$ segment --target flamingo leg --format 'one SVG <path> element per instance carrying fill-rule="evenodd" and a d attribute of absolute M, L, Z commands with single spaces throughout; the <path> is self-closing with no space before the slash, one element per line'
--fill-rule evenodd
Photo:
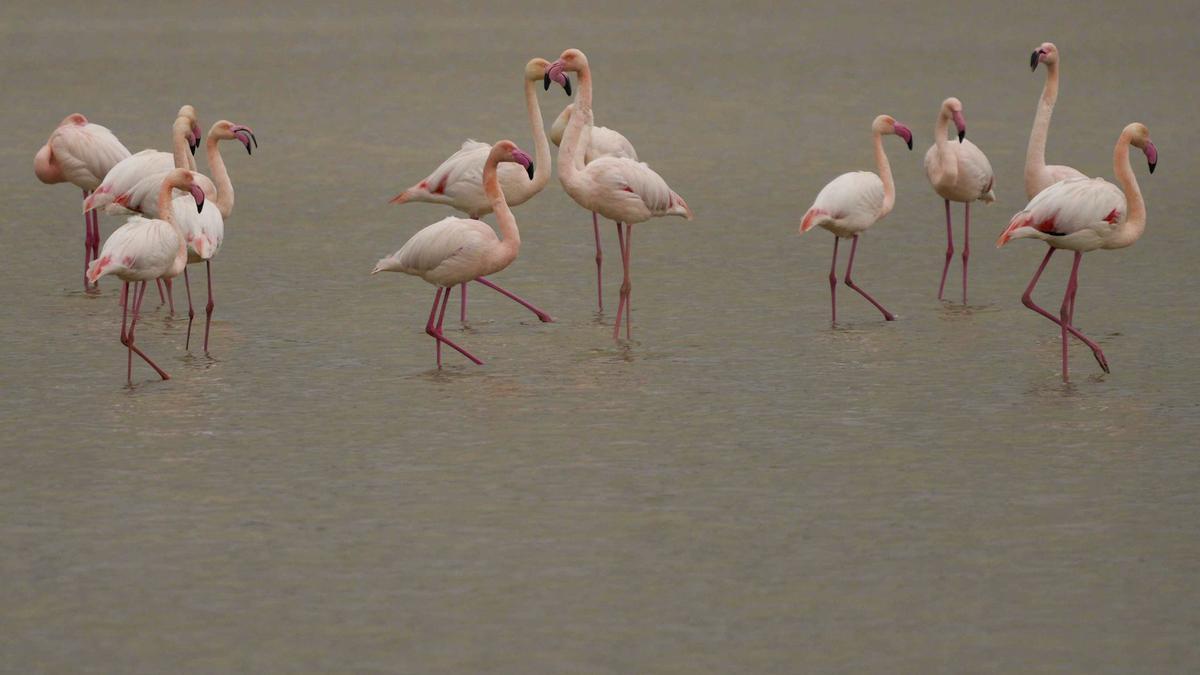
<path fill-rule="evenodd" d="M 516 295 L 485 278 L 481 276 L 474 280 L 498 292 L 528 309 L 536 315 L 541 322 L 553 322 L 552 316 Z"/>
<path fill-rule="evenodd" d="M 461 297 L 460 320 L 461 323 L 466 323 L 467 317 L 467 283 L 463 283 L 461 286 Z"/>
<path fill-rule="evenodd" d="M 950 263 L 954 254 L 951 223 L 950 200 L 945 200 L 947 240 L 947 247 L 945 255 L 945 262 L 939 288 L 938 299 L 943 299 L 944 289 Z"/>
<path fill-rule="evenodd" d="M 206 321 L 204 343 L 204 352 L 208 353 L 209 335 L 212 315 L 215 307 L 212 285 L 211 260 L 205 260 L 208 296 L 206 308 Z"/>
<path fill-rule="evenodd" d="M 445 308 L 451 289 L 446 288 L 444 298 L 442 294 L 443 289 L 439 286 L 429 320 L 426 326 L 426 332 L 440 344 L 443 343 L 453 348 L 478 365 L 482 365 L 483 362 L 452 341 L 444 337 L 440 330 L 441 320 L 435 325 L 433 318 L 439 307 L 439 300 L 441 305 L 442 315 L 444 319 Z M 440 367 L 440 346 L 438 347 L 439 361 L 439 369 Z"/>
<path fill-rule="evenodd" d="M 160 306 L 166 302 L 163 286 L 162 279 L 158 278 L 156 281 L 156 285 L 160 298 Z"/>
<path fill-rule="evenodd" d="M 831 304 L 832 312 L 831 325 L 836 324 L 836 286 L 837 282 L 836 267 L 840 237 L 834 234 L 835 240 L 832 260 L 829 277 L 829 281 L 831 292 Z"/>
<path fill-rule="evenodd" d="M 435 330 L 440 335 L 443 331 L 444 318 L 452 288 L 446 288 L 442 299 L 442 303 L 439 312 Z M 441 368 L 441 356 L 442 350 L 440 341 L 435 341 L 436 345 L 437 363 L 439 368 Z"/>
<path fill-rule="evenodd" d="M 131 352 L 135 353 L 156 371 L 163 380 L 170 379 L 169 375 L 135 345 L 135 330 L 141 306 L 146 290 L 146 281 L 141 281 L 134 295 L 134 305 L 129 329 L 123 342 Z M 131 371 L 131 357 L 130 355 L 127 375 L 128 383 L 132 386 Z"/>
<path fill-rule="evenodd" d="M 963 270 L 962 275 L 963 305 L 967 305 L 967 289 L 968 283 L 967 279 L 968 265 L 968 261 L 970 253 L 969 238 L 970 214 L 970 202 L 965 203 L 965 222 L 964 229 L 962 257 L 962 266 Z"/>
<path fill-rule="evenodd" d="M 623 312 L 625 317 L 627 338 L 629 340 L 631 320 L 629 315 L 631 311 L 630 304 L 631 279 L 630 275 L 631 226 L 618 223 L 619 246 L 621 250 L 623 269 L 623 280 L 620 290 L 619 301 L 613 335 L 614 340 L 619 339 Z"/>
<path fill-rule="evenodd" d="M 434 337 L 437 353 L 437 363 L 440 370 L 441 365 L 441 342 L 437 338 L 437 333 L 435 329 L 435 317 L 441 303 L 443 288 L 439 286 L 436 291 L 434 302 L 432 306 L 429 318 L 426 325 L 426 333 Z"/>
<path fill-rule="evenodd" d="M 625 275 L 627 282 L 622 286 L 626 286 L 625 295 L 626 339 L 631 340 L 631 320 L 632 316 L 631 299 L 631 273 L 630 275 L 631 264 L 632 224 L 627 223 L 625 227 L 626 231 L 625 244 Z"/>
<path fill-rule="evenodd" d="M 187 268 L 185 265 L 183 274 L 185 281 L 185 287 L 188 303 L 188 324 L 185 342 L 185 350 L 190 349 L 190 335 L 193 321 L 195 314 L 190 291 L 190 281 Z"/>
<path fill-rule="evenodd" d="M 597 270 L 597 285 L 598 311 L 603 312 L 602 270 L 602 264 L 603 256 L 598 221 L 598 217 L 596 212 L 592 212 L 594 232 L 596 248 L 596 254 L 595 258 Z"/>
<path fill-rule="evenodd" d="M 1036 304 L 1032 298 L 1032 293 L 1051 257 L 1057 249 L 1049 247 L 1047 253 L 1022 296 L 1022 302 L 1025 306 L 1052 321 L 1057 325 L 1062 326 L 1060 319 Z M 1071 315 L 1066 330 L 1091 348 L 1093 355 L 1104 372 L 1109 374 L 1110 370 L 1105 356 L 1100 346 L 1077 330 L 1071 323 L 1073 319 L 1074 299 L 1073 296 L 1070 311 Z"/>
<path fill-rule="evenodd" d="M 619 296 L 614 327 L 614 339 L 617 339 L 625 305 L 624 286 L 623 282 Z M 618 238 L 619 252 L 621 256 L 623 270 L 625 261 L 625 243 L 623 225 L 620 222 L 616 223 Z"/>
<path fill-rule="evenodd" d="M 1061 321 L 1060 325 L 1062 349 L 1062 377 L 1064 382 L 1069 382 L 1068 355 L 1068 332 L 1074 295 L 1077 289 L 1077 276 L 1083 252 L 1076 251 L 1074 258 L 1071 272 L 1060 309 L 1060 315 Z"/>
<path fill-rule="evenodd" d="M 175 313 L 173 302 L 173 279 L 163 279 L 166 288 L 166 292 L 169 308 L 169 315 L 173 317 Z"/>
<path fill-rule="evenodd" d="M 120 340 L 121 344 L 127 347 L 127 384 L 132 385 L 132 347 L 127 337 L 127 332 L 126 328 L 127 324 L 129 282 L 125 281 L 122 285 L 121 299 L 122 309 L 122 320 L 120 336 Z"/>
<path fill-rule="evenodd" d="M 83 283 L 85 291 L 91 288 L 91 284 L 87 279 L 87 271 L 92 259 L 92 223 L 91 212 L 84 212 L 85 235 L 85 239 L 84 243 L 85 247 L 85 259 L 83 271 Z M 89 190 L 82 190 L 83 198 L 85 201 L 90 194 Z"/>
<path fill-rule="evenodd" d="M 844 278 L 844 282 L 846 286 L 858 292 L 879 310 L 887 321 L 895 320 L 896 316 L 887 310 L 869 294 L 853 282 L 851 277 L 853 264 L 859 237 L 856 234 L 852 239 L 852 246 Z"/>

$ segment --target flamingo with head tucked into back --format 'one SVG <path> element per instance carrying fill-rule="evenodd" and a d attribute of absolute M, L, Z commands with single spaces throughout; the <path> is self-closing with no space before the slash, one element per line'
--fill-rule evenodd
<path fill-rule="evenodd" d="M 612 338 L 619 339 L 623 310 L 626 318 L 626 339 L 631 338 L 631 320 L 629 306 L 631 287 L 630 266 L 632 225 L 654 217 L 679 216 L 692 220 L 693 213 L 684 200 L 670 188 L 663 178 L 646 164 L 622 157 L 602 157 L 585 164 L 588 132 L 592 124 L 592 85 L 590 69 L 586 56 L 578 49 L 568 49 L 547 69 L 546 74 L 553 81 L 566 85 L 566 72 L 578 72 L 579 92 L 571 119 L 565 131 L 559 150 L 558 174 L 565 191 L 581 206 L 616 222 L 623 265 L 623 277 Z"/>
<path fill-rule="evenodd" d="M 963 303 L 967 303 L 967 273 L 970 250 L 969 241 L 970 203 L 979 199 L 988 204 L 994 201 L 994 175 L 988 159 L 980 149 L 970 141 L 965 139 L 966 127 L 961 100 L 951 97 L 942 102 L 935 126 L 935 143 L 927 151 L 924 162 L 927 176 L 936 193 L 945 200 L 947 243 L 945 262 L 939 287 L 938 300 L 942 299 L 949 266 L 954 253 L 950 209 L 950 201 L 965 203 L 962 261 L 963 273 Z M 957 129 L 958 144 L 947 140 L 948 125 L 952 119 Z"/>
<path fill-rule="evenodd" d="M 533 159 L 510 141 L 504 140 L 496 143 L 490 150 L 482 171 L 482 184 L 489 201 L 489 209 L 496 214 L 501 240 L 492 228 L 480 220 L 449 217 L 422 229 L 415 234 L 395 253 L 378 261 L 371 274 L 383 271 L 400 272 L 420 277 L 437 288 L 432 308 L 426 326 L 426 333 L 435 339 L 437 364 L 441 368 L 441 347 L 443 343 L 455 349 L 476 364 L 483 362 L 446 337 L 442 329 L 450 288 L 474 280 L 497 291 L 532 311 L 544 323 L 553 319 L 543 311 L 490 281 L 485 276 L 504 270 L 517 258 L 521 241 L 516 221 L 505 200 L 498 169 L 501 162 L 519 164 L 532 177 L 536 171 Z"/>
<path fill-rule="evenodd" d="M 1045 155 L 1049 126 L 1058 95 L 1060 54 L 1054 43 L 1046 42 L 1032 53 L 1030 63 L 1032 71 L 1040 64 L 1045 64 L 1046 76 L 1044 87 L 1039 102 L 1028 146 L 1024 172 L 1024 184 L 1027 198 L 1031 199 L 1050 185 L 1065 179 L 1086 177 L 1083 173 L 1071 167 L 1062 165 L 1046 165 Z"/>
<path fill-rule="evenodd" d="M 484 188 L 483 170 L 493 145 L 467 139 L 461 148 L 424 179 L 394 197 L 390 203 L 426 202 L 447 205 L 466 214 L 472 219 L 478 219 L 494 210 Z M 534 142 L 534 157 L 535 171 L 531 174 L 510 163 L 502 163 L 498 169 L 498 176 L 509 208 L 525 203 L 541 191 L 549 181 L 551 170 L 550 150 L 537 97 L 535 84 L 544 80 L 544 74 L 549 62 L 541 58 L 533 58 L 526 64 L 523 75 L 524 93 L 528 118 Z M 467 286 L 465 282 L 461 287 L 460 321 L 466 322 Z"/>
<path fill-rule="evenodd" d="M 49 184 L 69 182 L 82 189 L 84 200 L 98 187 L 111 169 L 131 154 L 108 128 L 89 122 L 83 114 L 75 113 L 65 118 L 50 136 L 47 142 L 35 155 L 34 166 L 35 175 L 41 182 Z M 100 243 L 98 214 L 85 212 L 85 244 L 84 289 L 90 288 L 86 275 L 88 265 L 96 256 Z"/>
<path fill-rule="evenodd" d="M 844 277 L 845 285 L 859 293 L 876 307 L 888 322 L 896 317 L 851 279 L 851 274 L 859 236 L 893 209 L 895 201 L 895 187 L 890 165 L 883 147 L 882 135 L 890 134 L 899 136 L 911 150 L 913 145 L 912 134 L 908 127 L 888 115 L 878 115 L 871 126 L 877 173 L 860 171 L 841 174 L 822 189 L 811 207 L 805 214 L 800 227 L 801 234 L 818 225 L 835 234 L 832 262 L 829 277 L 831 293 L 832 323 L 836 323 L 836 265 L 840 238 L 851 238 L 852 246 Z"/>
<path fill-rule="evenodd" d="M 148 279 L 171 279 L 182 272 L 187 262 L 187 246 L 182 228 L 174 219 L 171 203 L 174 188 L 190 193 L 197 211 L 203 210 L 205 200 L 203 190 L 194 182 L 193 173 L 183 169 L 176 169 L 168 174 L 161 185 L 158 200 L 161 219 L 150 219 L 139 216 L 132 216 L 106 240 L 97 258 L 88 268 L 88 281 L 95 282 L 103 276 L 114 275 L 123 281 L 121 300 L 122 310 L 121 342 L 127 349 L 127 382 L 132 386 L 132 356 L 134 352 L 156 371 L 164 381 L 170 376 L 136 346 L 134 334 Z M 126 316 L 129 310 L 129 289 L 132 282 L 134 286 L 132 321 L 126 330 Z"/>
<path fill-rule="evenodd" d="M 1123 129 L 1114 148 L 1113 166 L 1120 188 L 1102 179 L 1074 178 L 1058 182 L 1038 193 L 1023 210 L 1015 215 L 996 243 L 999 248 L 1013 239 L 1036 238 L 1046 242 L 1050 247 L 1022 297 L 1022 303 L 1060 326 L 1062 345 L 1062 379 L 1068 382 L 1068 332 L 1089 346 L 1102 369 L 1107 373 L 1110 369 L 1101 347 L 1074 328 L 1073 318 L 1082 253 L 1099 249 L 1117 249 L 1130 246 L 1140 238 L 1146 227 L 1146 207 L 1130 161 L 1130 146 L 1141 148 L 1147 159 L 1149 170 L 1152 174 L 1157 164 L 1157 150 L 1145 125 L 1133 122 Z M 1053 253 L 1060 248 L 1075 251 L 1072 269 L 1058 318 L 1032 301 L 1032 292 Z"/>

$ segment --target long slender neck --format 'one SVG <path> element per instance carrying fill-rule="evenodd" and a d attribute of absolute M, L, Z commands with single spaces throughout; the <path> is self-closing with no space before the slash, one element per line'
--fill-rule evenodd
<path fill-rule="evenodd" d="M 525 78 L 525 94 L 528 113 L 535 145 L 535 168 L 531 183 L 534 190 L 539 192 L 548 182 L 550 177 L 551 159 L 549 144 L 545 131 L 543 119 L 539 104 L 535 87 L 535 81 Z"/>
<path fill-rule="evenodd" d="M 517 227 L 515 218 L 506 201 L 498 179 L 497 168 L 500 156 L 493 150 L 485 164 L 483 174 L 483 182 L 484 190 L 497 220 L 497 224 L 502 240 L 501 246 L 505 253 L 515 259 L 521 243 L 519 231 Z"/>
<path fill-rule="evenodd" d="M 173 187 L 168 181 L 164 181 L 159 192 L 158 201 L 159 219 L 166 221 L 172 228 L 178 236 L 178 246 L 176 252 L 176 265 L 186 265 L 187 247 L 186 234 L 181 225 L 176 222 L 172 208 L 173 192 Z"/>
<path fill-rule="evenodd" d="M 220 212 L 223 218 L 229 218 L 234 204 L 235 196 L 234 189 L 218 146 L 219 140 L 210 132 L 206 142 L 206 153 L 211 176 L 217 189 L 217 193 L 213 201 Z"/>
<path fill-rule="evenodd" d="M 1024 173 L 1024 178 L 1027 192 L 1029 193 L 1037 182 L 1038 174 L 1046 168 L 1045 153 L 1049 128 L 1054 107 L 1057 99 L 1059 86 L 1059 72 L 1057 63 L 1046 64 L 1046 77 L 1043 91 L 1039 101 L 1028 145 Z"/>
<path fill-rule="evenodd" d="M 568 104 L 558 116 L 552 125 L 549 134 L 549 138 L 552 143 L 557 146 L 561 146 L 565 130 L 567 126 L 573 110 L 573 104 Z"/>
<path fill-rule="evenodd" d="M 884 150 L 882 136 L 879 131 L 873 131 L 873 141 L 877 171 L 883 183 L 884 193 L 884 199 L 879 217 L 885 216 L 893 209 L 895 201 L 895 189 L 893 177 L 889 161 Z"/>
<path fill-rule="evenodd" d="M 950 116 L 944 107 L 939 113 L 935 127 L 935 140 L 938 160 L 935 164 L 935 180 L 939 185 L 952 184 L 957 180 L 958 168 L 957 158 L 947 138 Z"/>
<path fill-rule="evenodd" d="M 186 117 L 179 117 L 173 126 L 172 139 L 172 152 L 175 168 L 184 168 L 192 171 L 196 170 L 195 160 L 189 148 L 186 135 L 192 126 Z"/>
<path fill-rule="evenodd" d="M 574 181 L 579 171 L 583 170 L 585 153 L 584 142 L 586 138 L 584 127 L 592 122 L 592 85 L 589 67 L 585 66 L 579 73 L 579 93 L 575 102 L 575 108 L 571 115 L 559 149 L 559 178 L 566 184 Z"/>
<path fill-rule="evenodd" d="M 1132 244 L 1143 234 L 1146 223 L 1146 212 L 1144 200 L 1130 162 L 1130 139 L 1128 133 L 1123 133 L 1115 146 L 1113 158 L 1114 173 L 1121 185 L 1126 201 L 1127 217 L 1116 234 L 1104 248 L 1122 248 Z"/>

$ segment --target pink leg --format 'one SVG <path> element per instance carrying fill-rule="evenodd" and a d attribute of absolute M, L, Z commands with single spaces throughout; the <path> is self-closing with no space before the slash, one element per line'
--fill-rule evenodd
<path fill-rule="evenodd" d="M 467 319 L 467 283 L 463 283 L 461 286 L 461 297 L 460 318 L 460 322 L 465 323 Z"/>
<path fill-rule="evenodd" d="M 99 251 L 101 242 L 100 239 L 99 213 L 96 211 L 89 212 L 91 224 L 90 233 L 91 260 L 93 261 L 99 257 Z M 98 289 L 99 285 L 98 281 L 91 286 Z"/>
<path fill-rule="evenodd" d="M 943 299 L 944 289 L 948 271 L 948 268 L 954 253 L 951 223 L 950 204 L 949 200 L 945 200 L 946 223 L 947 233 L 947 248 L 945 256 L 945 262 L 940 284 L 939 288 L 938 299 Z"/>
<path fill-rule="evenodd" d="M 614 326 L 614 333 L 613 338 L 617 339 L 619 335 L 619 329 L 621 325 L 624 308 L 625 306 L 624 281 L 619 294 L 618 304 Z M 619 251 L 621 257 L 623 270 L 625 266 L 625 243 L 623 226 L 620 222 L 616 223 L 618 237 Z"/>
<path fill-rule="evenodd" d="M 1060 319 L 1036 304 L 1032 298 L 1032 293 L 1040 277 L 1056 249 L 1051 246 L 1022 296 L 1022 304 L 1062 327 Z M 1110 370 L 1105 356 L 1099 345 L 1085 336 L 1071 325 L 1069 320 L 1066 330 L 1091 348 L 1094 356 L 1104 372 L 1109 374 Z M 1073 320 L 1074 297 L 1070 306 L 1071 320 Z"/>
<path fill-rule="evenodd" d="M 835 244 L 833 250 L 833 254 L 829 277 L 831 293 L 831 304 L 832 312 L 831 325 L 836 323 L 836 285 L 837 283 L 836 268 L 840 238 L 835 234 Z"/>
<path fill-rule="evenodd" d="M 597 282 L 598 304 L 598 311 L 603 312 L 602 273 L 602 262 L 603 258 L 597 212 L 592 212 L 596 250 Z"/>
<path fill-rule="evenodd" d="M 1071 273 L 1060 310 L 1062 354 L 1062 377 L 1064 382 L 1069 382 L 1068 355 L 1068 328 L 1070 324 L 1070 313 L 1071 299 L 1077 287 L 1077 275 L 1082 256 L 1082 252 L 1076 250 Z"/>
<path fill-rule="evenodd" d="M 483 362 L 452 341 L 443 336 L 437 326 L 441 326 L 441 319 L 436 327 L 433 320 L 434 314 L 438 309 L 440 299 L 443 318 L 446 304 L 451 289 L 445 289 L 445 297 L 443 298 L 441 291 L 444 290 L 439 287 L 438 293 L 435 296 L 435 301 L 431 312 L 430 319 L 426 327 L 426 333 L 433 337 L 440 343 L 444 343 L 453 348 L 478 365 L 482 365 Z"/>
<path fill-rule="evenodd" d="M 970 252 L 969 241 L 970 209 L 970 203 L 965 203 L 965 219 L 962 258 L 963 274 L 962 272 L 963 305 L 967 304 L 967 283 L 968 261 Z"/>
<path fill-rule="evenodd" d="M 83 282 L 85 291 L 92 287 L 87 278 L 87 271 L 92 259 L 92 235 L 91 212 L 84 212 L 85 228 L 85 259 L 83 273 Z M 82 190 L 84 201 L 89 196 L 90 192 L 86 190 Z"/>
<path fill-rule="evenodd" d="M 206 307 L 206 321 L 204 343 L 204 350 L 207 355 L 209 346 L 209 336 L 211 319 L 215 306 L 212 287 L 211 260 L 205 260 L 208 294 L 208 299 Z"/>
<path fill-rule="evenodd" d="M 625 311 L 626 321 L 626 339 L 631 340 L 631 319 L 632 315 L 631 300 L 631 277 L 630 273 L 631 261 L 632 224 L 626 224 L 625 251 L 625 260 L 626 276 L 630 281 L 630 286 L 626 291 Z"/>
<path fill-rule="evenodd" d="M 156 279 L 156 285 L 160 298 L 160 306 L 166 302 L 163 286 L 162 279 Z"/>
<path fill-rule="evenodd" d="M 620 290 L 619 301 L 613 335 L 614 340 L 619 339 L 622 317 L 624 312 L 626 324 L 626 335 L 629 340 L 631 319 L 629 315 L 631 311 L 630 306 L 631 276 L 630 278 L 631 226 L 618 223 L 619 245 L 621 249 L 623 272 L 623 280 Z"/>
<path fill-rule="evenodd" d="M 131 385 L 132 381 L 131 377 L 132 371 L 132 357 L 133 353 L 131 344 L 127 336 L 127 323 L 129 282 L 125 281 L 122 285 L 121 299 L 122 309 L 122 320 L 120 338 L 121 344 L 127 346 L 127 384 Z"/>
<path fill-rule="evenodd" d="M 852 247 L 844 279 L 846 286 L 858 292 L 879 310 L 887 321 L 895 320 L 895 316 L 887 310 L 871 296 L 852 281 L 852 268 L 859 236 L 855 235 L 852 240 Z"/>
<path fill-rule="evenodd" d="M 190 334 L 195 314 L 190 289 L 190 281 L 186 265 L 183 273 L 185 281 L 185 287 L 188 303 L 188 324 L 185 342 L 185 350 L 190 350 Z"/>
<path fill-rule="evenodd" d="M 141 281 L 138 289 L 135 293 L 135 302 L 133 310 L 133 316 L 128 332 L 126 336 L 128 349 L 135 353 L 154 369 L 164 381 L 170 379 L 169 375 L 139 349 L 135 344 L 135 329 L 140 310 L 140 306 L 145 294 L 146 286 L 146 281 Z M 131 377 L 131 356 L 128 375 L 129 384 L 132 384 Z"/>
<path fill-rule="evenodd" d="M 484 277 L 476 277 L 476 281 L 498 292 L 528 309 L 536 315 L 541 322 L 553 322 L 552 317 L 527 301 L 499 286 Z"/>
<path fill-rule="evenodd" d="M 426 327 L 426 332 L 435 338 L 436 351 L 437 355 L 437 363 L 440 370 L 441 365 L 441 343 L 437 336 L 435 317 L 437 316 L 439 308 L 441 304 L 443 289 L 442 287 L 437 287 L 434 301 Z M 449 293 L 448 289 L 444 289 Z"/>
<path fill-rule="evenodd" d="M 443 332 L 444 317 L 448 305 L 449 297 L 451 293 L 451 288 L 446 288 L 442 299 L 442 303 L 439 312 L 435 330 L 440 336 Z M 441 346 L 442 344 L 440 340 L 435 340 L 436 347 L 437 363 L 440 370 L 441 366 L 441 357 L 442 351 Z"/>
<path fill-rule="evenodd" d="M 163 279 L 166 288 L 166 292 L 169 308 L 169 315 L 173 317 L 175 313 L 173 302 L 173 279 Z"/>

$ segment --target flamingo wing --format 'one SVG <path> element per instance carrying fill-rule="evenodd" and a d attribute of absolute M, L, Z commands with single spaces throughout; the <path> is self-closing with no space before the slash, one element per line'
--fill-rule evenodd
<path fill-rule="evenodd" d="M 146 175 L 139 180 L 129 189 L 113 196 L 113 203 L 106 206 L 106 214 L 117 215 L 126 212 L 137 212 L 152 218 L 160 218 L 157 199 L 163 182 L 171 170 Z M 200 186 L 207 199 L 214 199 L 216 195 L 216 187 L 212 180 L 200 173 L 193 171 L 192 176 L 195 183 Z M 188 194 L 177 189 L 173 191 L 175 199 Z"/>
<path fill-rule="evenodd" d="M 585 162 L 589 163 L 601 157 L 611 157 L 624 158 L 637 161 L 638 157 L 636 150 L 630 141 L 620 133 L 607 127 L 596 126 L 591 129 L 589 143 L 585 156 Z"/>
<path fill-rule="evenodd" d="M 188 246 L 189 262 L 195 262 L 210 259 L 216 255 L 223 241 L 224 228 L 222 215 L 215 205 L 209 205 L 198 213 L 194 199 L 189 193 L 181 196 L 176 196 L 172 201 L 172 214 L 175 221 L 183 229 Z"/>
<path fill-rule="evenodd" d="M 467 267 L 487 247 L 498 243 L 498 239 L 492 229 L 481 221 L 454 217 L 448 217 L 422 229 L 415 234 L 393 255 L 379 261 L 373 273 L 381 271 L 397 271 L 428 278 L 433 277 L 438 278 L 459 273 L 466 274 L 466 278 L 473 278 Z"/>
<path fill-rule="evenodd" d="M 822 216 L 835 220 L 846 220 L 868 226 L 878 219 L 884 203 L 884 185 L 878 175 L 872 172 L 860 171 L 841 174 L 825 186 L 818 194 L 810 210 L 818 220 Z"/>
<path fill-rule="evenodd" d="M 1100 178 L 1076 178 L 1055 183 L 1035 196 L 1022 211 L 1014 215 L 997 245 L 1002 245 L 1010 239 L 1032 237 L 1046 240 L 1078 234 L 1093 233 L 1099 242 L 1109 235 L 1126 217 L 1126 199 L 1118 187 Z"/>
<path fill-rule="evenodd" d="M 612 200 L 639 200 L 644 208 L 653 216 L 672 215 L 684 215 L 690 219 L 691 211 L 679 196 L 671 190 L 665 180 L 645 163 L 623 158 L 603 157 L 587 165 L 585 170 L 596 184 L 604 190 Z"/>
<path fill-rule="evenodd" d="M 54 156 L 60 166 L 65 178 L 75 184 L 90 184 L 94 186 L 101 182 L 113 167 L 130 156 L 129 152 L 110 130 L 100 125 L 91 123 L 84 125 L 63 125 L 56 130 L 50 142 Z"/>
<path fill-rule="evenodd" d="M 98 257 L 89 266 L 88 279 L 94 281 L 108 274 L 139 276 L 146 279 L 158 277 L 169 268 L 177 253 L 180 242 L 175 228 L 165 221 L 137 216 L 132 216 L 106 239 Z"/>
<path fill-rule="evenodd" d="M 145 177 L 167 172 L 174 168 L 174 157 L 169 153 L 148 149 L 134 154 L 118 162 L 105 176 L 100 185 L 84 203 L 84 210 L 98 209 L 115 203 L 118 197 L 130 191 Z"/>

